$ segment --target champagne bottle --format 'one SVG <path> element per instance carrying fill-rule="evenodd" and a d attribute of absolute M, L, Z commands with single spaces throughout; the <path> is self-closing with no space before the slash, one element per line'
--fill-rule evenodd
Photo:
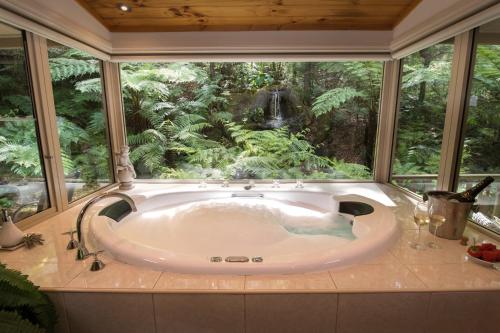
<path fill-rule="evenodd" d="M 473 202 L 475 201 L 475 197 L 483 190 L 494 181 L 494 178 L 493 178 L 489 176 L 479 182 L 479 183 L 467 190 L 459 193 L 455 193 L 449 196 L 447 200 L 455 200 L 461 202 Z"/>

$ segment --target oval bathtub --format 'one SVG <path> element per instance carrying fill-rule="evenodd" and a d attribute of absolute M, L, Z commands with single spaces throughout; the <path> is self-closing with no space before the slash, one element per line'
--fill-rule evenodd
<path fill-rule="evenodd" d="M 99 248 L 105 250 L 119 261 L 150 267 L 154 269 L 186 273 L 236 274 L 282 274 L 331 269 L 351 265 L 365 260 L 384 251 L 394 240 L 397 233 L 396 219 L 390 209 L 379 203 L 362 196 L 350 195 L 334 199 L 331 193 L 325 192 L 291 191 L 229 191 L 219 190 L 166 193 L 134 198 L 137 203 L 137 212 L 133 212 L 118 222 L 106 216 L 93 215 L 90 222 L 90 231 Z M 356 201 L 370 204 L 375 209 L 370 214 L 359 216 L 337 213 L 340 201 Z"/>

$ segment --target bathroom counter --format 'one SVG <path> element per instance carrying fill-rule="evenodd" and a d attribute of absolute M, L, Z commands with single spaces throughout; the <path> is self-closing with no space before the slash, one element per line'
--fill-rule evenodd
<path fill-rule="evenodd" d="M 0 250 L 0 261 L 9 267 L 27 274 L 32 281 L 46 291 L 71 291 L 172 293 L 329 293 L 386 292 L 418 292 L 500 290 L 500 272 L 480 266 L 467 260 L 464 246 L 455 241 L 437 238 L 442 249 L 429 249 L 417 251 L 409 247 L 408 241 L 416 238 L 417 230 L 412 217 L 414 201 L 396 189 L 389 186 L 371 183 L 327 184 L 306 184 L 304 190 L 327 190 L 357 187 L 357 193 L 379 201 L 393 209 L 401 228 L 401 234 L 398 241 L 385 253 L 353 266 L 336 270 L 289 275 L 256 275 L 252 276 L 222 275 L 191 275 L 157 271 L 121 263 L 103 254 L 101 258 L 107 266 L 101 271 L 95 272 L 89 271 L 91 260 L 74 261 L 75 251 L 65 250 L 69 237 L 61 234 L 73 228 L 81 205 L 73 208 L 27 230 L 27 232 L 44 234 L 45 244 L 30 250 L 23 248 L 10 252 Z M 127 193 L 153 188 L 173 190 L 198 187 L 194 185 L 166 184 L 136 184 L 135 188 Z M 492 241 L 469 228 L 465 232 L 470 238 L 475 237 L 479 241 Z M 424 242 L 431 240 L 433 236 L 423 227 L 421 237 Z M 294 184 L 282 184 L 280 189 L 293 188 Z M 221 186 L 208 184 L 207 189 Z M 256 184 L 261 189 L 266 185 Z M 231 185 L 238 189 L 242 185 Z"/>

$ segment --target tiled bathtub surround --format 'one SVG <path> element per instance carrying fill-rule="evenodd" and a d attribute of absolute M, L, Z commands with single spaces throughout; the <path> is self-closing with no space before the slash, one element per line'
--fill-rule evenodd
<path fill-rule="evenodd" d="M 334 333 L 356 332 L 365 333 L 414 333 L 454 333 L 469 332 L 498 333 L 498 310 L 500 306 L 500 291 L 466 292 L 329 293 L 296 293 L 290 291 L 286 293 L 165 293 L 61 292 L 48 292 L 59 312 L 58 332 L 84 333 L 135 332 L 154 333 L 172 332 L 187 333 L 195 332 L 240 333 L 291 333 L 295 332 Z"/>
<path fill-rule="evenodd" d="M 89 272 L 90 259 L 80 262 L 74 262 L 74 251 L 65 250 L 68 238 L 60 234 L 72 228 L 80 207 L 76 207 L 30 229 L 44 235 L 47 244 L 31 250 L 21 249 L 14 252 L 0 252 L 0 261 L 29 275 L 30 279 L 50 293 L 60 313 L 59 332 L 307 332 L 480 332 L 496 332 L 499 327 L 492 309 L 500 307 L 500 273 L 466 261 L 465 248 L 454 241 L 439 239 L 442 250 L 415 251 L 408 246 L 408 241 L 416 237 L 417 231 L 412 219 L 413 202 L 400 192 L 389 187 L 375 184 L 354 184 L 367 194 L 380 195 L 383 201 L 397 203 L 393 208 L 403 231 L 399 240 L 387 253 L 346 269 L 293 275 L 250 276 L 210 275 L 194 275 L 155 271 L 118 262 L 104 255 L 105 269 L 98 272 Z M 309 188 L 327 190 L 353 184 L 313 184 Z M 429 241 L 433 237 L 426 231 L 422 231 L 422 241 Z M 169 188 L 174 185 L 157 185 Z"/>

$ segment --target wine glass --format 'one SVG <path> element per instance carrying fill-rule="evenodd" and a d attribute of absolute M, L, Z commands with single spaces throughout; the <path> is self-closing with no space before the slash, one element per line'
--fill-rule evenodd
<path fill-rule="evenodd" d="M 443 213 L 439 211 L 435 205 L 430 205 L 429 208 L 429 215 L 430 221 L 429 223 L 434 226 L 433 241 L 430 241 L 428 244 L 429 247 L 435 249 L 439 249 L 443 248 L 437 243 L 437 232 L 438 228 L 446 222 L 446 218 L 441 214 Z"/>
<path fill-rule="evenodd" d="M 420 239 L 421 237 L 421 226 L 425 224 L 429 223 L 429 219 L 428 208 L 427 203 L 423 202 L 418 202 L 415 207 L 413 216 L 414 218 L 414 222 L 417 224 L 418 228 L 418 232 L 417 241 L 411 241 L 410 243 L 410 247 L 417 250 L 425 250 L 425 245 L 421 243 Z"/>

